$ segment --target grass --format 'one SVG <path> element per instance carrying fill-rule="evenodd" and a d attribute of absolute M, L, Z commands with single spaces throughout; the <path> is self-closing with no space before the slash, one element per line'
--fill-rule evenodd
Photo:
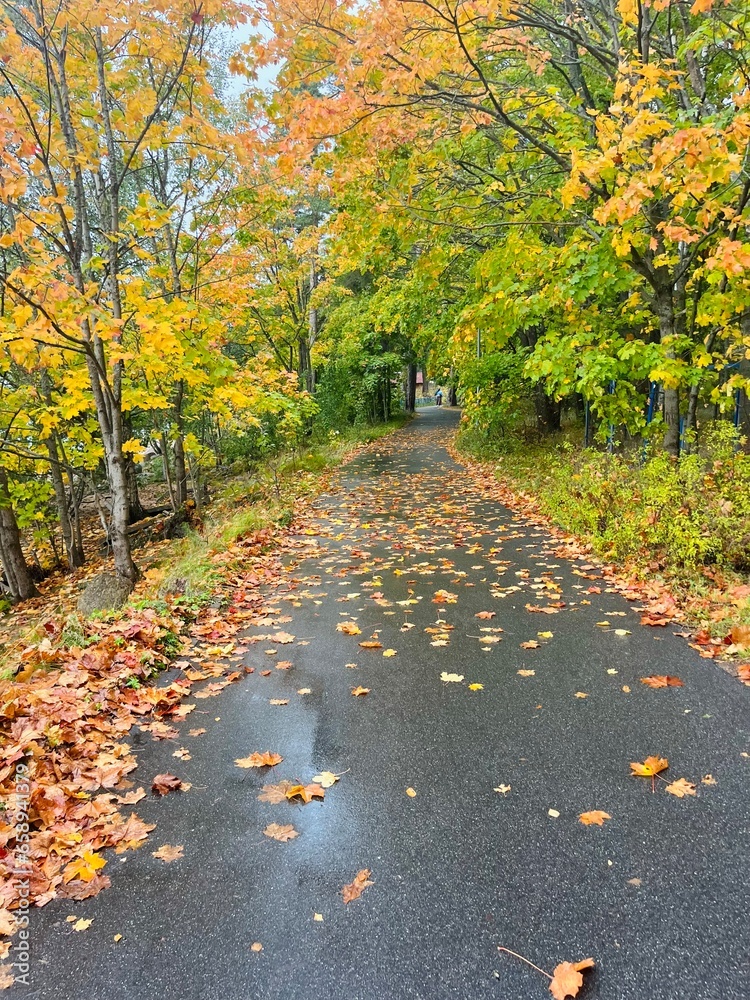
<path fill-rule="evenodd" d="M 158 598 L 178 584 L 188 598 L 196 602 L 209 601 L 221 584 L 223 566 L 217 565 L 214 556 L 227 551 L 239 539 L 262 529 L 291 523 L 296 503 L 309 498 L 324 488 L 325 477 L 361 445 L 377 440 L 404 425 L 411 418 L 403 413 L 386 424 L 348 428 L 344 433 L 331 433 L 325 439 L 314 440 L 302 450 L 280 453 L 239 476 L 214 484 L 215 498 L 207 509 L 202 531 L 191 530 L 186 537 L 174 541 L 167 550 L 162 551 L 146 572 L 148 585 L 137 589 L 138 598 Z"/>

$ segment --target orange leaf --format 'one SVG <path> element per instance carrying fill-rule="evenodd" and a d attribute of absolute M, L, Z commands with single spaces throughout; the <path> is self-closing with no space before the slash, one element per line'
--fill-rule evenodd
<path fill-rule="evenodd" d="M 580 814 L 578 818 L 580 822 L 585 825 L 598 825 L 603 826 L 605 820 L 608 820 L 612 818 L 608 813 L 600 810 L 593 810 Z"/>
<path fill-rule="evenodd" d="M 283 761 L 283 757 L 275 752 L 266 751 L 265 753 L 255 752 L 244 758 L 236 759 L 235 764 L 242 768 L 269 767 L 274 766 Z"/>
<path fill-rule="evenodd" d="M 351 692 L 353 696 L 363 696 L 369 693 L 371 689 L 361 686 L 357 686 L 359 687 L 353 688 Z"/>
<path fill-rule="evenodd" d="M 654 689 L 672 686 L 679 687 L 683 686 L 683 682 L 679 678 L 668 675 L 653 675 L 646 677 L 641 677 L 641 682 Z"/>
<path fill-rule="evenodd" d="M 668 760 L 653 755 L 646 758 L 643 763 L 631 762 L 630 767 L 634 776 L 652 777 L 668 767 Z"/>
<path fill-rule="evenodd" d="M 382 648 L 382 644 L 378 641 L 367 640 L 359 643 L 360 647 L 368 649 L 377 649 Z"/>
<path fill-rule="evenodd" d="M 582 970 L 593 967 L 595 963 L 592 957 L 577 963 L 563 962 L 555 967 L 549 989 L 556 1000 L 564 1000 L 569 996 L 576 997 L 583 982 Z"/>

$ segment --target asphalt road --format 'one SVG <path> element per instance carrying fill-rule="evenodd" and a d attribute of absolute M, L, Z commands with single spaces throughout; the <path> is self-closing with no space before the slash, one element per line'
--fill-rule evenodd
<path fill-rule="evenodd" d="M 112 888 L 85 902 L 54 901 L 32 916 L 32 985 L 7 995 L 70 1000 L 527 1000 L 549 996 L 547 979 L 496 947 L 508 946 L 549 972 L 560 960 L 596 959 L 579 997 L 615 1000 L 746 1000 L 750 995 L 748 960 L 748 691 L 666 628 L 643 628 L 631 605 L 578 563 L 556 557 L 549 536 L 477 494 L 441 445 L 458 414 L 434 408 L 421 411 L 411 425 L 340 470 L 335 489 L 317 503 L 321 537 L 299 536 L 312 550 L 268 604 L 293 617 L 285 627 L 296 639 L 279 652 L 295 665 L 265 678 L 267 641 L 253 645 L 244 659 L 256 672 L 207 701 L 182 724 L 178 743 L 132 734 L 139 753 L 138 784 L 168 770 L 193 783 L 190 792 L 139 802 L 137 814 L 158 826 L 144 848 L 109 861 Z M 257 801 L 262 784 L 287 779 L 309 780 L 322 769 L 342 775 L 323 800 L 301 805 Z M 629 764 L 654 754 L 669 758 L 668 780 L 686 778 L 697 784 L 697 796 L 680 799 L 630 774 Z M 267 749 L 283 754 L 284 763 L 264 772 L 237 768 L 234 759 Z M 374 884 L 347 906 L 339 890 L 367 867 Z M 287 844 L 271 841 L 261 831 L 273 822 L 293 824 L 300 836 Z M 649 673 L 678 675 L 685 686 L 653 691 L 638 680 Z M 165 865 L 150 853 L 162 844 L 184 845 L 184 859 Z M 597 808 L 612 815 L 603 827 L 581 825 L 578 814 Z M 525 604 L 548 605 L 566 602 L 556 614 L 530 613 Z M 73 932 L 69 915 L 94 920 L 86 932 Z M 335 630 L 344 620 L 358 623 L 359 636 Z M 190 761 L 174 760 L 176 745 L 190 747 Z M 463 675 L 463 682 L 442 682 L 441 672 Z M 207 734 L 191 739 L 186 730 L 201 725 Z M 374 634 L 382 649 L 360 648 Z M 355 684 L 371 691 L 353 698 Z"/>

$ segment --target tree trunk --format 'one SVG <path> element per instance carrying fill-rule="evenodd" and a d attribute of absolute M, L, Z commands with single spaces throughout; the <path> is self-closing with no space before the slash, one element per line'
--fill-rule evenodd
<path fill-rule="evenodd" d="M 670 282 L 657 288 L 654 299 L 654 303 L 659 323 L 660 342 L 666 345 L 666 358 L 675 358 L 675 352 L 671 344 L 676 333 L 674 307 Z M 663 407 L 663 413 L 666 429 L 663 441 L 663 447 L 667 452 L 675 457 L 679 457 L 680 447 L 680 414 L 679 393 L 678 389 L 665 387 L 663 391 L 664 402 Z"/>
<path fill-rule="evenodd" d="M 188 498 L 188 490 L 187 486 L 188 476 L 185 457 L 183 427 L 182 407 L 184 388 L 183 381 L 179 382 L 175 402 L 175 419 L 177 434 L 174 444 L 175 494 L 178 506 L 184 505 Z"/>
<path fill-rule="evenodd" d="M 544 392 L 542 386 L 537 386 L 534 391 L 534 399 L 538 430 L 545 434 L 552 433 L 561 429 L 561 414 L 562 406 L 561 401 L 556 401 Z"/>
<path fill-rule="evenodd" d="M 37 595 L 37 590 L 31 577 L 22 548 L 20 533 L 9 495 L 7 474 L 5 469 L 0 466 L 0 554 L 9 591 L 14 601 L 24 600 Z"/>
<path fill-rule="evenodd" d="M 85 561 L 82 547 L 78 542 L 70 516 L 70 512 L 67 494 L 65 488 L 59 456 L 54 438 L 50 436 L 45 441 L 50 461 L 50 472 L 54 490 L 59 521 L 64 543 L 68 565 L 71 570 L 83 566 Z"/>
<path fill-rule="evenodd" d="M 414 412 L 416 401 L 416 386 L 417 368 L 415 363 L 408 363 L 405 392 L 405 408 L 407 412 Z"/>

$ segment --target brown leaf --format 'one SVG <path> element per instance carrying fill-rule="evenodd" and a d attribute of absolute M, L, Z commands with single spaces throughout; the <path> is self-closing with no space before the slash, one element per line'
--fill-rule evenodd
<path fill-rule="evenodd" d="M 641 682 L 654 689 L 663 688 L 672 686 L 677 687 L 682 687 L 683 683 L 680 679 L 674 676 L 664 675 L 653 675 L 640 678 Z"/>
<path fill-rule="evenodd" d="M 276 785 L 272 784 L 264 785 L 262 791 L 258 796 L 258 800 L 274 804 L 278 804 L 286 800 L 286 787 L 290 784 L 287 782 Z"/>
<path fill-rule="evenodd" d="M 529 641 L 523 642 L 520 644 L 521 648 L 528 649 L 534 649 L 539 648 L 541 644 L 535 640 L 531 640 Z"/>
<path fill-rule="evenodd" d="M 492 619 L 497 614 L 493 611 L 480 611 L 473 616 L 479 619 L 488 620 Z"/>
<path fill-rule="evenodd" d="M 750 646 L 750 625 L 741 624 L 733 627 L 730 634 L 732 643 L 737 646 L 744 647 Z"/>
<path fill-rule="evenodd" d="M 363 696 L 370 693 L 370 689 L 362 686 L 357 687 L 352 689 L 351 692 L 353 696 Z"/>
<path fill-rule="evenodd" d="M 563 962 L 557 965 L 553 971 L 553 976 L 549 988 L 555 1000 L 564 1000 L 568 997 L 576 997 L 583 983 L 583 977 L 580 973 L 585 969 L 593 967 L 595 963 L 592 957 L 577 963 Z"/>
<path fill-rule="evenodd" d="M 183 786 L 183 782 L 175 776 L 167 773 L 156 776 L 153 780 L 151 789 L 153 794 L 159 796 L 163 796 L 172 791 L 182 790 Z"/>
<path fill-rule="evenodd" d="M 166 863 L 170 863 L 176 860 L 181 859 L 184 855 L 184 845 L 171 845 L 165 844 L 156 851 L 152 852 L 152 856 Z"/>
<path fill-rule="evenodd" d="M 264 835 L 275 840 L 286 843 L 300 835 L 291 824 L 285 825 L 280 825 L 276 823 L 271 823 L 263 831 Z"/>
<path fill-rule="evenodd" d="M 600 810 L 593 810 L 580 814 L 578 818 L 580 822 L 585 825 L 598 825 L 603 826 L 605 820 L 608 820 L 612 818 L 608 813 Z"/>
<path fill-rule="evenodd" d="M 690 782 L 683 778 L 679 778 L 666 786 L 665 791 L 679 798 L 683 798 L 686 796 L 696 796 L 695 784 Z"/>
<path fill-rule="evenodd" d="M 370 880 L 371 871 L 368 869 L 362 869 L 356 875 L 353 881 L 342 888 L 341 893 L 345 904 L 346 904 L 360 897 L 365 888 L 375 883 Z"/>
<path fill-rule="evenodd" d="M 378 641 L 370 640 L 359 642 L 359 646 L 366 649 L 378 649 L 382 648 L 382 644 Z"/>
<path fill-rule="evenodd" d="M 15 984 L 15 970 L 13 965 L 0 965 L 0 990 L 4 990 L 9 988 Z"/>
<path fill-rule="evenodd" d="M 255 752 L 244 758 L 236 759 L 235 764 L 239 767 L 244 768 L 271 767 L 283 761 L 283 757 L 275 752 L 265 751 L 267 752 Z"/>

